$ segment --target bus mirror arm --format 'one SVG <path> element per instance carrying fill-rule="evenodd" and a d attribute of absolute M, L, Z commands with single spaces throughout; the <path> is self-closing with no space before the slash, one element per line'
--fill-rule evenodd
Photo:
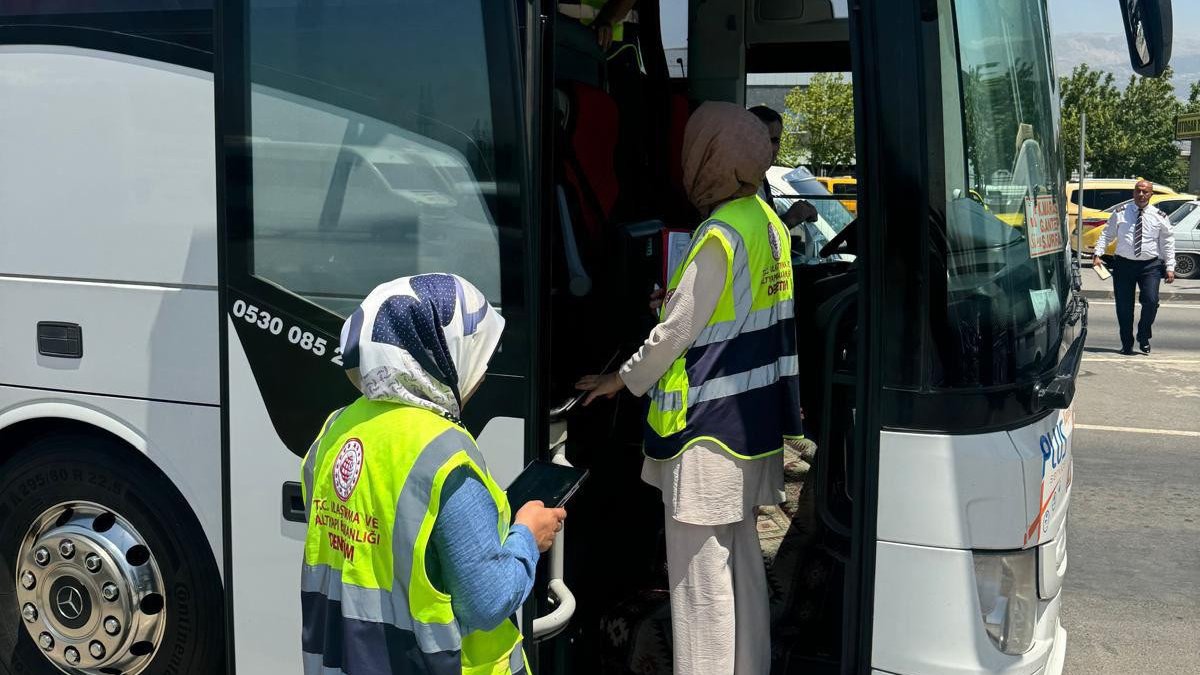
<path fill-rule="evenodd" d="M 1038 405 L 1043 409 L 1067 409 L 1071 405 L 1075 392 L 1077 375 L 1081 364 L 1087 331 L 1086 319 L 1081 326 L 1080 331 L 1066 352 L 1053 378 L 1047 383 L 1043 384 L 1039 383 L 1035 388 L 1035 393 Z"/>

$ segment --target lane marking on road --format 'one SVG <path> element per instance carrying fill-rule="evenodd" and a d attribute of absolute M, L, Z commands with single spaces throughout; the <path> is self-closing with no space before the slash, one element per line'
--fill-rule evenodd
<path fill-rule="evenodd" d="M 1107 357 L 1085 357 L 1082 362 L 1109 363 L 1148 364 L 1200 364 L 1200 359 L 1182 359 L 1160 358 L 1155 359 L 1151 358 L 1137 357 L 1132 358 L 1128 357 L 1115 358 Z"/>
<path fill-rule="evenodd" d="M 1190 437 L 1200 437 L 1200 431 L 1156 429 L 1083 424 L 1075 424 L 1074 429 L 1105 431 L 1127 433 L 1134 433 Z"/>
<path fill-rule="evenodd" d="M 1159 304 L 1159 310 L 1166 309 L 1200 309 L 1200 304 L 1188 304 L 1172 301 L 1166 301 Z M 1115 302 L 1090 300 L 1088 305 L 1115 306 Z"/>

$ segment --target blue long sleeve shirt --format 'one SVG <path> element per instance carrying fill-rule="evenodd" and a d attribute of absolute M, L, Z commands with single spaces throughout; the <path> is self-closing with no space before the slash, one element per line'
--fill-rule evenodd
<path fill-rule="evenodd" d="M 497 529 L 498 511 L 486 487 L 470 469 L 460 467 L 448 476 L 443 487 L 440 511 L 432 533 L 426 568 L 435 586 L 451 596 L 451 604 L 463 635 L 477 629 L 490 630 L 516 612 L 533 588 L 539 552 L 532 533 L 524 525 L 514 525 L 502 544 Z"/>

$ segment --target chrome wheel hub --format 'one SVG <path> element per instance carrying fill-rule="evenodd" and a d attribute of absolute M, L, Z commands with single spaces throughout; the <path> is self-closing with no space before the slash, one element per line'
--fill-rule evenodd
<path fill-rule="evenodd" d="M 141 535 L 123 517 L 96 503 L 70 502 L 51 507 L 35 520 L 22 542 L 17 558 L 17 606 L 28 634 L 51 662 L 66 673 L 82 675 L 119 672 L 125 675 L 136 675 L 148 666 L 161 643 L 165 629 L 166 614 L 162 576 L 154 558 Z"/>

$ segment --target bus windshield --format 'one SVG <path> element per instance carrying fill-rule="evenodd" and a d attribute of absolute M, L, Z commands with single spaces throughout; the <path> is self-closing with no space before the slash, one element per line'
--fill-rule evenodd
<path fill-rule="evenodd" d="M 944 228 L 945 306 L 934 296 L 933 328 L 938 345 L 933 384 L 939 387 L 972 387 L 1027 382 L 1056 366 L 1062 337 L 1061 319 L 1067 295 L 1069 277 L 1056 91 L 1044 3 L 1040 0 L 996 0 L 992 2 L 957 2 L 951 11 L 950 0 L 941 0 L 941 34 L 946 203 Z"/>

